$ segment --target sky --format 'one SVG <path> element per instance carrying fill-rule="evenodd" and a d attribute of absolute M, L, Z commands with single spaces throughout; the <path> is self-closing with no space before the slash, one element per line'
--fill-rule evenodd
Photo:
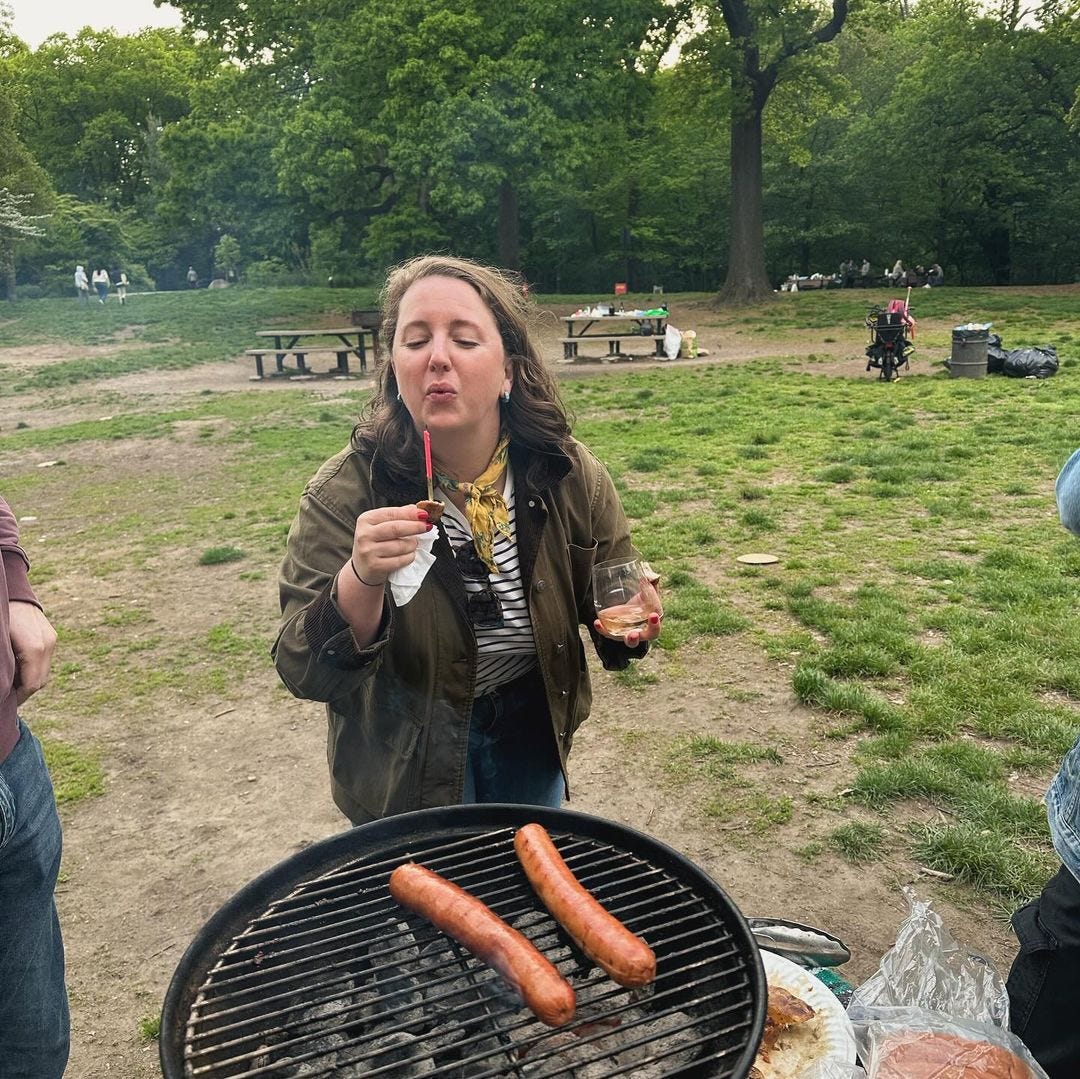
<path fill-rule="evenodd" d="M 50 34 L 61 32 L 73 35 L 87 25 L 98 30 L 110 28 L 121 34 L 135 33 L 145 27 L 179 27 L 181 14 L 171 6 L 155 7 L 152 0 L 6 0 L 14 9 L 13 29 L 16 35 L 35 50 Z"/>

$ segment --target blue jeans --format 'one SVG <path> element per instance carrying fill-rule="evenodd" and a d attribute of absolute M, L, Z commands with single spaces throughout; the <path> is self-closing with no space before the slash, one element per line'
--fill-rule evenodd
<path fill-rule="evenodd" d="M 61 857 L 61 829 L 52 785 L 39 741 L 20 720 L 20 738 L 7 759 L 0 764 L 0 1075 L 5 1079 L 61 1079 L 69 1052 L 69 1014 L 64 978 L 64 954 L 54 895 Z"/>
<path fill-rule="evenodd" d="M 1052 781 L 1046 796 L 1051 836 L 1056 850 L 1068 870 L 1080 881 L 1080 737 L 1063 759 L 1058 772 Z"/>
<path fill-rule="evenodd" d="M 474 703 L 469 733 L 469 750 L 463 794 L 463 803 L 482 803 L 499 802 L 559 807 L 565 794 L 565 785 L 541 676 L 537 668 L 510 683 L 477 698 Z"/>
<path fill-rule="evenodd" d="M 1055 490 L 1060 519 L 1063 525 L 1075 534 L 1080 535 L 1080 448 L 1072 453 L 1056 479 Z"/>

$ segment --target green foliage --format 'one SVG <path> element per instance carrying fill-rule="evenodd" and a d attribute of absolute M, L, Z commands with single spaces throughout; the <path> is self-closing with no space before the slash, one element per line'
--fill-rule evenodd
<path fill-rule="evenodd" d="M 837 827 L 829 835 L 829 845 L 849 861 L 858 865 L 865 864 L 878 860 L 882 854 L 885 841 L 884 829 L 879 825 L 866 822 L 857 821 Z"/>
<path fill-rule="evenodd" d="M 231 546 L 219 546 L 210 548 L 204 551 L 198 560 L 200 565 L 215 565 L 242 559 L 244 555 L 243 551 Z"/>
<path fill-rule="evenodd" d="M 1080 271 L 1080 125 L 1077 121 L 1080 43 L 1068 5 L 1043 5 L 1024 20 L 971 4 L 919 3 L 903 19 L 885 18 L 885 4 L 852 5 L 842 33 L 828 44 L 827 9 L 815 4 L 706 6 L 633 0 L 590 6 L 530 0 L 512 5 L 349 2 L 294 5 L 278 0 L 181 0 L 187 22 L 202 35 L 154 29 L 130 36 L 94 31 L 55 36 L 36 50 L 0 47 L 0 187 L 38 193 L 44 213 L 53 188 L 68 199 L 42 240 L 19 244 L 17 276 L 27 295 L 60 295 L 76 263 L 139 267 L 161 289 L 182 288 L 188 263 L 207 281 L 213 273 L 252 266 L 256 282 L 376 284 L 387 264 L 423 250 L 449 250 L 524 269 L 537 292 L 609 291 L 614 280 L 629 280 L 632 289 L 714 289 L 731 243 L 731 112 L 745 108 L 744 64 L 759 63 L 758 95 L 763 102 L 763 190 L 766 272 L 774 283 L 791 272 L 832 272 L 846 258 L 868 258 L 877 274 L 900 255 L 910 265 L 940 261 L 948 282 L 1072 281 Z M 741 8 L 757 48 L 747 53 L 723 22 Z M 34 179 L 14 184 L 6 155 L 17 144 Z M 896 162 L 918 160 L 919 184 Z M 896 484 L 881 483 L 878 497 L 896 497 Z M 660 62 L 676 35 L 682 48 Z M 765 460 L 750 443 L 747 460 Z"/>
<path fill-rule="evenodd" d="M 104 794 L 104 774 L 98 754 L 72 743 L 44 737 L 42 741 L 45 758 L 53 784 L 58 805 L 62 806 L 79 802 L 86 798 Z"/>
<path fill-rule="evenodd" d="M 140 1040 L 145 1043 L 152 1042 L 158 1040 L 160 1036 L 161 1018 L 160 1014 L 153 1014 L 142 1018 L 139 1022 L 138 1027 L 138 1032 Z"/>

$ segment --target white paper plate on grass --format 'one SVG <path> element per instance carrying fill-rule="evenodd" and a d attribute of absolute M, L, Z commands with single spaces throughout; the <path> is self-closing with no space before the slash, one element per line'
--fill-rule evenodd
<path fill-rule="evenodd" d="M 813 1019 L 803 1024 L 795 1024 L 782 1033 L 767 1062 L 755 1062 L 763 1079 L 799 1079 L 807 1069 L 819 1061 L 830 1060 L 842 1065 L 853 1065 L 856 1061 L 856 1044 L 851 1023 L 842 1004 L 824 984 L 800 966 L 774 953 L 762 950 L 761 956 L 769 985 L 783 988 L 812 1007 L 816 1013 Z"/>

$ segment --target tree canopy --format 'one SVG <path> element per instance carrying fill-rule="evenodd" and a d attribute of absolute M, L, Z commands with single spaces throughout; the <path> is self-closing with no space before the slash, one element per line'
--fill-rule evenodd
<path fill-rule="evenodd" d="M 1080 2 L 1047 0 L 1032 11 L 1009 0 L 990 6 L 969 0 L 805 0 L 780 6 L 760 0 L 532 0 L 493 6 L 474 0 L 244 0 L 178 0 L 185 30 L 55 35 L 34 51 L 14 37 L 0 2 L 0 187 L 36 197 L 26 213 L 50 213 L 43 237 L 23 237 L 12 255 L 20 286 L 31 294 L 68 289 L 74 263 L 107 260 L 134 280 L 176 288 L 191 263 L 205 280 L 216 270 L 280 281 L 378 282 L 389 263 L 422 251 L 448 250 L 520 269 L 539 291 L 610 291 L 615 280 L 637 289 L 720 288 L 734 299 L 770 289 L 790 272 L 833 272 L 843 260 L 940 264 L 954 283 L 1072 281 L 1080 272 Z"/>

